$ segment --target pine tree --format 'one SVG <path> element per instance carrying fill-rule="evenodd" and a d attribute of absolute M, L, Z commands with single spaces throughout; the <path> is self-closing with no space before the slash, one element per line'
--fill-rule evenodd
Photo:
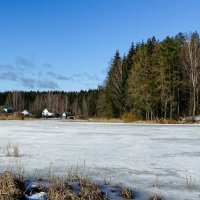
<path fill-rule="evenodd" d="M 111 108 L 112 113 L 112 117 L 120 117 L 122 112 L 123 112 L 122 95 L 123 94 L 122 89 L 123 91 L 122 84 L 122 80 L 123 82 L 122 76 L 123 72 L 121 71 L 123 70 L 122 65 L 122 61 L 118 51 L 116 51 L 115 55 L 111 64 L 110 68 L 108 72 L 108 75 L 106 83 L 105 88 L 106 97 L 108 106 Z"/>

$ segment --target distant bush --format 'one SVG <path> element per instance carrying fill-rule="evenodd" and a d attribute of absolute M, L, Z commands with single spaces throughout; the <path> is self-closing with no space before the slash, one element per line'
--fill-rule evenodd
<path fill-rule="evenodd" d="M 130 112 L 127 112 L 123 114 L 122 115 L 121 119 L 125 122 L 132 122 L 141 120 L 141 117 L 139 116 L 134 113 Z"/>
<path fill-rule="evenodd" d="M 42 111 L 40 110 L 31 110 L 31 118 L 41 118 L 42 116 Z"/>
<path fill-rule="evenodd" d="M 123 121 L 121 119 L 117 118 L 104 118 L 100 117 L 102 118 L 90 118 L 89 121 L 92 122 L 99 122 L 108 123 L 106 122 L 111 123 L 120 123 Z"/>
<path fill-rule="evenodd" d="M 21 120 L 22 116 L 22 114 L 18 113 L 1 113 L 0 116 L 0 120 Z"/>

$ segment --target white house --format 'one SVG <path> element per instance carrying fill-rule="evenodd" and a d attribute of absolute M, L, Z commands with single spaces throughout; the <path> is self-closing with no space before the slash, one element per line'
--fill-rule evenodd
<path fill-rule="evenodd" d="M 62 116 L 62 118 L 66 118 L 66 113 L 63 113 Z"/>
<path fill-rule="evenodd" d="M 42 116 L 47 116 L 48 112 L 47 108 L 46 110 L 45 108 L 43 112 L 42 111 Z"/>
<path fill-rule="evenodd" d="M 25 116 L 30 114 L 29 113 L 28 111 L 24 109 L 21 113 Z"/>
<path fill-rule="evenodd" d="M 45 117 L 49 117 L 53 115 L 54 114 L 50 112 L 46 109 L 44 109 L 43 113 L 42 111 L 42 116 Z"/>

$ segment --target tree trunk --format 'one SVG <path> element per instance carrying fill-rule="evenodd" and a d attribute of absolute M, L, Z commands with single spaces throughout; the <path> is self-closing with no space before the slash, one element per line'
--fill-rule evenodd
<path fill-rule="evenodd" d="M 167 113 L 167 101 L 165 101 L 164 110 L 164 119 L 166 119 Z"/>
<path fill-rule="evenodd" d="M 177 117 L 179 118 L 180 113 L 179 100 L 179 87 L 178 89 L 178 94 L 177 107 Z"/>
<path fill-rule="evenodd" d="M 153 120 L 153 111 L 151 111 L 151 120 Z"/>
<path fill-rule="evenodd" d="M 171 102 L 170 104 L 170 119 L 172 119 L 173 110 L 173 106 Z"/>
<path fill-rule="evenodd" d="M 196 88 L 194 85 L 193 90 L 193 111 L 192 114 L 193 112 L 192 116 L 195 116 L 196 106 Z"/>

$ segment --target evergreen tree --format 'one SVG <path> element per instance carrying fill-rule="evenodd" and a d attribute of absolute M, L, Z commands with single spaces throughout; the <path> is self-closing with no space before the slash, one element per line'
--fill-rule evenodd
<path fill-rule="evenodd" d="M 106 98 L 107 99 L 106 101 L 108 105 L 111 109 L 111 116 L 114 117 L 120 117 L 123 111 L 123 107 L 122 100 L 123 99 L 122 76 L 123 72 L 121 71 L 123 70 L 122 65 L 122 61 L 118 51 L 117 50 L 114 57 L 109 70 L 105 88 Z"/>
<path fill-rule="evenodd" d="M 168 117 L 171 118 L 173 117 L 173 112 L 175 111 L 177 103 L 177 95 L 176 97 L 178 86 L 179 88 L 179 83 L 180 77 L 179 79 L 178 64 L 180 48 L 179 43 L 174 38 L 166 37 L 163 42 L 161 42 L 159 46 L 158 57 L 159 69 L 160 85 L 161 105 L 162 106 L 161 110 L 165 119 Z M 166 115 L 169 114 L 168 116 Z"/>

